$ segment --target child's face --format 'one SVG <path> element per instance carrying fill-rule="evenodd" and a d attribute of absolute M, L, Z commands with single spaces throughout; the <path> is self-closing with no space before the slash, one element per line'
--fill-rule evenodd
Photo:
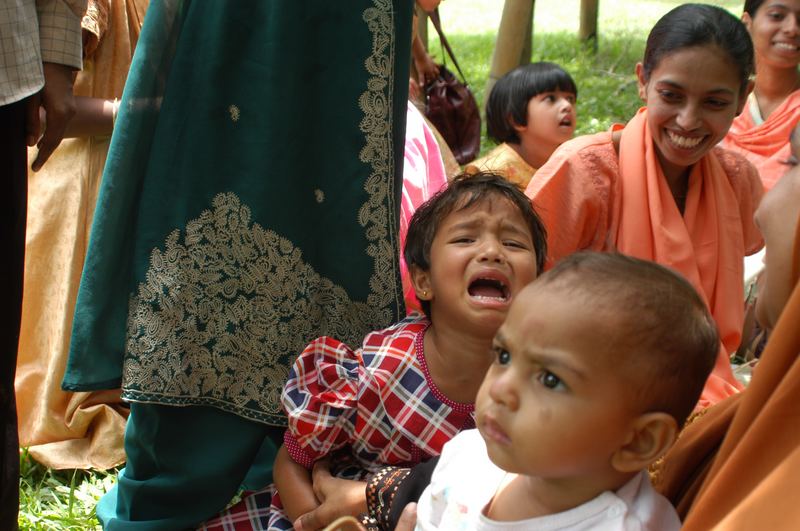
<path fill-rule="evenodd" d="M 568 481 L 574 479 L 580 481 L 611 471 L 611 455 L 622 447 L 629 428 L 637 416 L 632 407 L 631 393 L 624 392 L 628 387 L 607 352 L 609 341 L 603 332 L 611 326 L 603 322 L 608 317 L 600 315 L 580 297 L 546 285 L 542 288 L 533 283 L 519 295 L 494 340 L 494 360 L 478 393 L 476 403 L 477 425 L 486 443 L 489 457 L 499 467 L 510 472 L 550 480 Z"/>
<path fill-rule="evenodd" d="M 471 333 L 476 332 L 491 338 L 504 319 L 512 301 L 522 288 L 536 278 L 536 256 L 530 230 L 518 208 L 509 200 L 500 196 L 491 196 L 474 204 L 468 208 L 453 211 L 442 221 L 433 240 L 430 252 L 430 271 L 412 271 L 417 297 L 430 299 L 432 316 L 435 327 L 448 322 Z"/>
<path fill-rule="evenodd" d="M 794 245 L 796 229 L 800 216 L 800 167 L 797 162 L 800 158 L 800 130 L 796 130 L 792 136 L 792 155 L 788 163 L 789 170 L 763 198 L 754 216 L 757 225 L 763 234 L 766 244 L 765 267 L 759 279 L 758 296 L 756 303 L 756 316 L 761 325 L 773 329 L 795 285 L 792 276 Z"/>
<path fill-rule="evenodd" d="M 705 45 L 676 50 L 663 56 L 650 76 L 649 80 L 645 82 L 643 66 L 639 63 L 636 68 L 639 84 L 639 93 L 648 108 L 649 127 L 664 174 L 668 177 L 682 175 L 687 167 L 697 162 L 726 135 L 734 118 L 742 109 L 747 99 L 742 95 L 738 71 L 727 54 L 715 45 Z"/>
<path fill-rule="evenodd" d="M 575 94 L 557 90 L 534 95 L 528 102 L 527 109 L 527 125 L 515 127 L 520 138 L 522 144 L 540 145 L 551 146 L 553 150 L 561 144 L 572 138 L 576 127 Z"/>

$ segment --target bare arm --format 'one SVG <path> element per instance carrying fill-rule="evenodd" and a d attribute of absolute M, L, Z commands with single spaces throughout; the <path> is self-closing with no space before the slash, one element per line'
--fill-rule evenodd
<path fill-rule="evenodd" d="M 302 515 L 315 510 L 319 505 L 312 486 L 312 477 L 310 471 L 292 459 L 283 444 L 279 450 L 274 463 L 274 472 L 275 482 L 283 507 L 289 518 L 293 521 Z"/>
<path fill-rule="evenodd" d="M 116 109 L 119 104 L 118 100 L 110 100 L 98 98 L 84 97 L 75 97 L 76 107 L 76 112 L 73 118 L 67 126 L 65 133 L 65 138 L 76 137 L 101 136 L 108 136 L 112 133 Z"/>

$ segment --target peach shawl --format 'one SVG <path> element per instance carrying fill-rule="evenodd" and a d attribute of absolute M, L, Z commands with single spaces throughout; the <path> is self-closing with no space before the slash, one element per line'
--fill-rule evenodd
<path fill-rule="evenodd" d="M 623 131 L 620 143 L 619 213 L 615 241 L 618 250 L 626 254 L 654 261 L 682 273 L 696 289 L 709 307 L 718 326 L 723 345 L 712 375 L 704 391 L 704 398 L 714 403 L 742 388 L 732 374 L 727 353 L 735 350 L 739 343 L 744 315 L 743 277 L 744 239 L 742 223 L 733 221 L 740 215 L 737 196 L 723 167 L 713 152 L 699 160 L 691 170 L 684 212 L 679 211 L 657 159 L 656 149 L 647 124 L 647 112 L 643 108 L 628 124 Z"/>
<path fill-rule="evenodd" d="M 789 136 L 800 120 L 800 90 L 796 90 L 785 99 L 769 116 L 762 124 L 756 125 L 747 107 L 734 121 L 727 135 L 722 142 L 722 146 L 743 155 L 754 164 L 759 172 L 764 188 L 770 190 L 787 169 L 783 163 L 790 155 Z M 756 103 L 752 101 L 748 106 Z"/>
<path fill-rule="evenodd" d="M 620 252 L 659 263 L 677 270 L 690 281 L 707 303 L 719 327 L 723 345 L 716 365 L 699 404 L 705 407 L 741 389 L 731 371 L 728 356 L 739 344 L 743 320 L 743 257 L 761 248 L 763 242 L 751 218 L 763 192 L 756 170 L 740 156 L 715 148 L 693 166 L 690 176 L 685 211 L 682 216 L 675 203 L 657 160 L 655 149 L 648 127 L 646 109 L 641 109 L 624 128 L 617 156 L 609 132 L 577 138 L 562 145 L 533 178 L 525 194 L 532 198 L 548 229 L 549 264 L 572 252 L 585 249 Z"/>
<path fill-rule="evenodd" d="M 796 529 L 800 518 L 800 506 L 797 502 L 797 494 L 800 490 L 800 355 L 800 238 L 800 222 L 795 237 L 793 277 L 795 288 L 781 315 L 747 389 L 711 408 L 687 427 L 666 457 L 655 481 L 657 488 L 675 504 L 682 517 L 688 512 L 683 530 L 738 529 Z"/>

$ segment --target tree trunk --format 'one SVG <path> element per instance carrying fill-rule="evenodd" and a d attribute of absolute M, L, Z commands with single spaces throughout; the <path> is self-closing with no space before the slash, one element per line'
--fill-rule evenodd
<path fill-rule="evenodd" d="M 522 63 L 527 38 L 527 62 L 530 62 L 530 41 L 533 24 L 533 11 L 535 0 L 505 0 L 501 21 L 493 54 L 491 67 L 483 101 L 484 107 L 493 86 L 499 78 Z"/>

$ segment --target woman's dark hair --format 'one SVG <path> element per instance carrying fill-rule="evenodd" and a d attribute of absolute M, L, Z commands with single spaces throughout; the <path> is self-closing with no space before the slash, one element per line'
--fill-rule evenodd
<path fill-rule="evenodd" d="M 764 0 L 745 0 L 743 11 L 752 17 L 750 18 L 754 17 L 757 11 L 764 2 Z"/>
<path fill-rule="evenodd" d="M 527 108 L 529 100 L 536 95 L 557 90 L 574 94 L 577 99 L 577 87 L 572 77 L 558 65 L 550 62 L 538 62 L 519 67 L 509 72 L 499 79 L 491 91 L 486 106 L 487 135 L 497 143 L 520 143 L 520 139 L 513 125 L 522 126 L 527 125 Z"/>
<path fill-rule="evenodd" d="M 729 56 L 732 64 L 738 68 L 741 85 L 741 90 L 743 94 L 754 71 L 754 53 L 751 38 L 743 23 L 727 11 L 719 7 L 703 4 L 683 4 L 671 10 L 656 23 L 648 36 L 643 63 L 644 75 L 646 82 L 657 67 L 662 58 L 671 53 L 686 48 L 712 44 L 717 46 Z"/>
<path fill-rule="evenodd" d="M 424 271 L 430 271 L 430 254 L 432 243 L 441 223 L 450 213 L 470 207 L 480 202 L 505 198 L 518 208 L 530 231 L 534 251 L 536 255 L 537 272 L 542 273 L 547 252 L 546 231 L 543 223 L 535 211 L 531 201 L 518 187 L 501 176 L 491 172 L 479 172 L 472 174 L 460 174 L 445 188 L 437 193 L 418 208 L 413 215 L 408 228 L 403 256 L 410 271 L 413 265 Z M 420 305 L 425 314 L 430 318 L 430 302 L 423 300 Z"/>

